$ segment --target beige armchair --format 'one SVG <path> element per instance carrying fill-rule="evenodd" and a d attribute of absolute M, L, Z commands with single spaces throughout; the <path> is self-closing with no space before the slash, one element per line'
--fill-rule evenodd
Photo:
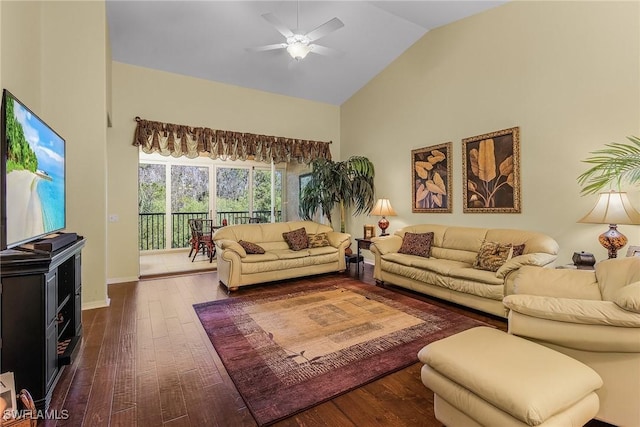
<path fill-rule="evenodd" d="M 640 256 L 602 261 L 597 264 L 594 271 L 523 267 L 515 278 L 515 293 L 502 300 L 509 311 L 509 333 L 529 339 L 556 350 L 582 362 L 594 369 L 603 379 L 604 385 L 597 393 L 600 399 L 600 409 L 596 418 L 620 426 L 640 426 Z"/>

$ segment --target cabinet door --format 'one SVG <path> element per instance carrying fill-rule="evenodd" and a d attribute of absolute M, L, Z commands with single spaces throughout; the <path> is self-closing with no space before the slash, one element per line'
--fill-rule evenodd
<path fill-rule="evenodd" d="M 45 381 L 46 385 L 45 390 L 49 390 L 55 380 L 58 369 L 57 340 L 57 322 L 52 322 L 46 330 L 45 353 Z"/>
<path fill-rule="evenodd" d="M 45 292 L 45 327 L 49 325 L 53 321 L 57 321 L 57 316 L 58 300 L 57 296 L 58 278 L 57 271 L 51 271 L 46 275 Z"/>
<path fill-rule="evenodd" d="M 74 319 L 75 335 L 80 336 L 82 331 L 81 306 L 81 289 L 82 285 L 81 262 L 81 253 L 75 254 L 75 272 L 74 297 L 73 299 L 74 303 Z"/>

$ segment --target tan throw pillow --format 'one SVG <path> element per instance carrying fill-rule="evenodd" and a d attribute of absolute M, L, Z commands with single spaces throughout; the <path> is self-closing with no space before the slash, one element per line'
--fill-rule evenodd
<path fill-rule="evenodd" d="M 244 248 L 246 253 L 249 254 L 264 254 L 265 250 L 260 246 L 254 243 L 246 241 L 241 240 L 237 243 L 239 244 Z"/>
<path fill-rule="evenodd" d="M 309 244 L 306 231 L 304 227 L 288 232 L 281 234 L 291 250 L 298 251 L 303 249 L 308 248 Z"/>
<path fill-rule="evenodd" d="M 308 247 L 311 248 L 323 247 L 330 246 L 330 242 L 329 242 L 327 233 L 325 231 L 324 233 L 310 234 L 306 235 L 308 236 Z"/>
<path fill-rule="evenodd" d="M 624 287 L 615 292 L 613 302 L 621 308 L 625 310 L 631 311 L 636 313 L 640 313 L 640 282 L 635 282 Z"/>
<path fill-rule="evenodd" d="M 496 242 L 490 242 L 484 241 L 482 244 L 475 261 L 473 265 L 473 268 L 495 272 L 511 257 L 512 251 L 512 244 L 503 244 Z"/>
<path fill-rule="evenodd" d="M 434 236 L 434 232 L 420 233 L 414 233 L 407 232 L 404 235 L 401 247 L 398 251 L 400 253 L 414 255 L 428 258 L 430 255 L 432 241 Z"/>

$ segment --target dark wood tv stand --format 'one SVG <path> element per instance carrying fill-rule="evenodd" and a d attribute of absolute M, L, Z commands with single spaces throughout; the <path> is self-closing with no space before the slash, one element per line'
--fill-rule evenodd
<path fill-rule="evenodd" d="M 79 235 L 75 242 L 53 252 L 15 250 L 11 249 L 0 252 L 1 341 L 0 372 L 14 371 L 16 390 L 27 389 L 31 394 L 37 409 L 47 409 L 51 400 L 52 393 L 64 366 L 70 364 L 78 350 L 82 334 L 81 307 L 81 251 L 85 244 L 85 239 Z"/>

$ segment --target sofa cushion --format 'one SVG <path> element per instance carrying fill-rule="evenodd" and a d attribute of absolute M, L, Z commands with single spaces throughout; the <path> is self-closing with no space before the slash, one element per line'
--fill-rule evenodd
<path fill-rule="evenodd" d="M 509 309 L 522 314 L 542 319 L 571 323 L 595 325 L 604 325 L 635 328 L 640 327 L 640 316 L 635 313 L 622 309 L 613 302 L 549 297 L 545 296 L 519 295 L 514 294 L 507 296 L 503 299 L 503 304 Z"/>
<path fill-rule="evenodd" d="M 298 251 L 308 248 L 309 243 L 306 231 L 304 227 L 298 229 L 288 232 L 282 233 L 282 235 L 291 250 Z"/>
<path fill-rule="evenodd" d="M 310 234 L 307 235 L 308 241 L 308 248 L 316 248 L 321 247 L 330 246 L 330 243 L 328 239 L 328 235 L 325 231 L 324 233 Z"/>
<path fill-rule="evenodd" d="M 470 267 L 470 265 L 462 262 L 445 259 L 427 258 L 411 255 L 395 253 L 390 253 L 382 256 L 383 260 L 407 266 L 414 267 L 435 272 L 444 275 L 449 275 L 450 271 L 457 268 Z"/>
<path fill-rule="evenodd" d="M 504 244 L 496 242 L 485 241 L 482 244 L 473 265 L 474 268 L 496 272 L 511 256 L 513 247 L 512 244 Z"/>
<path fill-rule="evenodd" d="M 237 243 L 244 248 L 247 254 L 264 254 L 265 250 L 260 246 L 254 243 L 242 240 L 241 240 Z"/>
<path fill-rule="evenodd" d="M 287 249 L 283 250 L 279 250 L 269 252 L 276 255 L 278 259 L 284 260 L 285 259 L 294 259 L 306 257 L 310 256 L 308 250 L 296 250 Z"/>
<path fill-rule="evenodd" d="M 453 277 L 470 280 L 476 282 L 481 285 L 487 284 L 496 285 L 504 285 L 504 279 L 496 277 L 494 273 L 490 271 L 473 268 L 469 266 L 454 268 L 449 272 L 449 276 Z"/>
<path fill-rule="evenodd" d="M 269 261 L 276 261 L 280 258 L 274 253 L 272 252 L 266 252 L 263 254 L 249 254 L 244 258 L 242 259 L 242 263 L 259 263 Z"/>
<path fill-rule="evenodd" d="M 504 297 L 504 283 L 496 284 L 490 284 L 478 281 L 473 279 L 450 276 L 448 281 L 446 283 L 446 287 L 451 290 L 463 293 L 463 294 L 472 295 L 497 301 L 501 301 Z M 490 272 L 470 268 L 467 270 L 473 270 L 477 272 L 483 272 L 491 274 Z"/>
<path fill-rule="evenodd" d="M 617 305 L 623 309 L 637 313 L 640 313 L 640 281 L 626 286 L 618 290 L 614 295 L 613 301 Z"/>
<path fill-rule="evenodd" d="M 324 247 L 311 248 L 307 249 L 310 256 L 315 256 L 329 254 L 336 254 L 339 252 L 338 249 L 332 246 L 322 246 Z"/>
<path fill-rule="evenodd" d="M 433 232 L 421 233 L 412 233 L 408 232 L 404 234 L 402 244 L 398 252 L 404 254 L 414 255 L 427 258 L 430 256 L 431 244 L 433 240 L 434 234 Z"/>

